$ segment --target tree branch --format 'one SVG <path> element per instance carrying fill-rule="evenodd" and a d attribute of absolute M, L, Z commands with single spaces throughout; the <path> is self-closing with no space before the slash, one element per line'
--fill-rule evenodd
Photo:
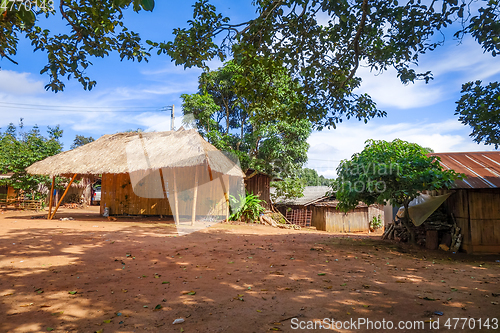
<path fill-rule="evenodd" d="M 5 54 L 4 50 L 0 47 L 0 54 L 1 56 L 6 58 L 13 63 L 17 65 L 18 65 L 18 62 L 15 61 L 11 58 Z"/>
<path fill-rule="evenodd" d="M 368 14 L 368 0 L 363 0 L 362 7 L 362 17 L 355 36 L 352 43 L 354 49 L 355 55 L 355 65 L 348 76 L 341 82 L 340 87 L 341 88 L 345 86 L 345 84 L 353 78 L 359 66 L 359 56 L 360 52 L 359 49 L 359 41 L 366 22 L 366 18 Z"/>

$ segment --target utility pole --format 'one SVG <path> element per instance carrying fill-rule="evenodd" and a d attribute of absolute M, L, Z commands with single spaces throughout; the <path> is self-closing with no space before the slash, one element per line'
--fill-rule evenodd
<path fill-rule="evenodd" d="M 175 109 L 175 105 L 170 105 L 172 106 L 168 106 L 164 107 L 164 111 L 166 111 L 170 110 L 171 112 L 171 131 L 174 131 L 175 129 L 174 123 L 175 119 L 175 114 L 174 116 Z"/>

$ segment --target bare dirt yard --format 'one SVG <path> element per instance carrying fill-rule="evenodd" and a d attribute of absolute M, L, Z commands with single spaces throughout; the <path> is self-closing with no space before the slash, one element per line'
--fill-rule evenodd
<path fill-rule="evenodd" d="M 165 218 L 119 218 L 114 222 L 98 216 L 98 207 L 83 210 L 62 210 L 57 217 L 73 217 L 75 220 L 46 220 L 38 213 L 8 211 L 0 214 L 0 332 L 256 332 L 285 331 L 320 332 L 389 331 L 390 322 L 395 331 L 406 332 L 498 331 L 500 313 L 500 256 L 475 256 L 427 250 L 380 239 L 380 235 L 356 234 L 333 234 L 310 230 L 283 230 L 259 225 L 221 224 L 180 236 L 172 220 Z M 184 322 L 173 325 L 177 318 L 183 318 Z"/>

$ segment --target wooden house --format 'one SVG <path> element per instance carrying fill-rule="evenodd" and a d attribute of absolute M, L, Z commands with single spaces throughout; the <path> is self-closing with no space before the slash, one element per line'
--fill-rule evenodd
<path fill-rule="evenodd" d="M 306 227 L 312 225 L 313 214 L 312 205 L 317 202 L 328 198 L 327 192 L 331 190 L 331 188 L 327 186 L 306 186 L 303 191 L 303 196 L 299 198 L 287 199 L 283 198 L 279 198 L 273 203 L 276 207 L 291 223 Z M 274 192 L 274 188 L 270 190 Z"/>
<path fill-rule="evenodd" d="M 45 159 L 27 168 L 28 173 L 54 176 L 59 175 L 72 178 L 59 201 L 57 208 L 75 179 L 93 175 L 102 175 L 101 190 L 101 213 L 108 213 L 114 215 L 174 215 L 176 223 L 186 220 L 193 222 L 201 215 L 211 214 L 227 218 L 229 209 L 229 195 L 240 193 L 243 189 L 243 179 L 245 175 L 238 166 L 213 146 L 206 141 L 194 130 L 181 130 L 176 131 L 147 133 L 120 133 L 112 135 L 106 135 L 93 142 L 77 148 Z M 49 209 L 49 219 L 55 215 Z"/>
<path fill-rule="evenodd" d="M 17 197 L 17 193 L 15 189 L 12 187 L 8 185 L 4 185 L 0 186 L 0 198 L 1 200 L 5 200 L 9 198 L 13 198 Z M 12 173 L 8 173 L 10 174 L 0 174 L 0 179 L 9 179 L 12 177 Z"/>
<path fill-rule="evenodd" d="M 383 206 L 373 205 L 369 207 L 363 204 L 359 204 L 355 209 L 346 213 L 336 209 L 338 202 L 334 197 L 329 195 L 331 188 L 327 186 L 308 186 L 304 188 L 303 197 L 292 199 L 279 199 L 275 204 L 282 214 L 284 214 L 291 223 L 297 224 L 303 226 L 312 226 L 319 230 L 331 232 L 368 232 L 370 228 L 370 221 L 375 217 L 384 219 Z"/>
<path fill-rule="evenodd" d="M 493 152 L 451 153 L 434 153 L 433 156 L 440 157 L 440 164 L 445 169 L 451 169 L 466 175 L 466 179 L 455 181 L 452 191 L 452 195 L 445 201 L 444 205 L 452 219 L 454 219 L 460 228 L 463 236 L 462 247 L 467 253 L 500 253 L 500 152 Z"/>
<path fill-rule="evenodd" d="M 253 169 L 248 169 L 245 173 L 246 175 L 244 180 L 245 188 L 248 193 L 253 194 L 263 201 L 261 204 L 264 207 L 269 209 L 271 204 L 270 192 L 270 188 L 271 176 Z"/>

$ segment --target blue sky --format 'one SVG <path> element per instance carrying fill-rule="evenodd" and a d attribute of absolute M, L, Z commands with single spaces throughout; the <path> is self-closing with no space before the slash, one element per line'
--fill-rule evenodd
<path fill-rule="evenodd" d="M 48 76 L 38 74 L 45 63 L 45 55 L 39 52 L 33 53 L 29 43 L 22 39 L 15 59 L 20 65 L 14 65 L 6 59 L 0 60 L 0 126 L 3 130 L 11 122 L 17 124 L 21 116 L 26 126 L 38 125 L 41 129 L 59 124 L 64 131 L 63 139 L 64 149 L 68 149 L 76 134 L 97 138 L 102 135 L 140 128 L 149 131 L 170 130 L 170 113 L 161 111 L 164 106 L 175 104 L 176 128 L 180 127 L 182 114 L 180 94 L 197 92 L 197 79 L 202 70 L 177 68 L 166 55 L 159 56 L 153 55 L 149 62 L 120 62 L 117 54 L 104 59 L 95 59 L 86 74 L 99 82 L 92 91 L 85 91 L 76 80 L 67 81 L 65 91 L 56 94 L 44 91 L 44 85 L 48 83 Z M 314 132 L 309 139 L 310 146 L 308 166 L 328 177 L 333 177 L 339 161 L 363 149 L 364 141 L 368 139 L 392 140 L 398 138 L 432 148 L 437 152 L 493 150 L 494 147 L 474 143 L 469 136 L 471 129 L 461 124 L 454 114 L 455 102 L 460 96 L 461 84 L 471 80 L 495 81 L 500 79 L 500 67 L 497 59 L 483 53 L 481 48 L 472 39 L 465 39 L 460 46 L 453 38 L 448 38 L 444 47 L 421 57 L 419 69 L 423 72 L 431 69 L 435 79 L 428 84 L 421 82 L 404 86 L 398 80 L 392 70 L 378 76 L 361 67 L 360 73 L 363 79 L 361 91 L 369 93 L 381 109 L 387 111 L 387 117 L 372 120 L 367 124 L 353 120 L 344 122 L 335 129 Z M 170 39 L 173 28 L 185 26 L 192 14 L 190 1 L 179 1 L 174 5 L 168 1 L 158 1 L 153 13 L 126 13 L 126 22 L 131 29 L 140 33 L 142 38 L 162 41 Z M 250 0 L 237 2 L 220 0 L 212 2 L 235 22 L 243 20 L 253 12 Z M 63 23 L 57 15 L 44 23 L 48 28 L 65 29 Z M 213 61 L 211 68 L 217 68 L 222 63 Z M 98 112 L 94 111 L 142 111 L 138 112 Z"/>

